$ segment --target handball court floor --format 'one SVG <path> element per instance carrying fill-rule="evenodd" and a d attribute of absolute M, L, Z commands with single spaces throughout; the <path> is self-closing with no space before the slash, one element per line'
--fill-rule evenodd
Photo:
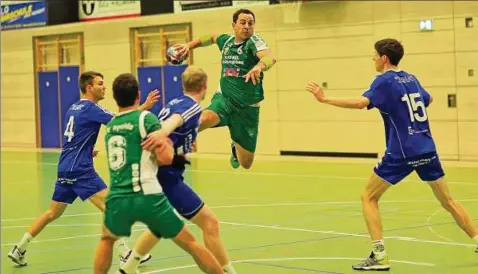
<path fill-rule="evenodd" d="M 362 216 L 360 194 L 377 160 L 348 160 L 259 156 L 251 170 L 234 170 L 229 166 L 228 155 L 195 156 L 185 176 L 188 182 L 215 212 L 221 222 L 221 234 L 238 273 L 242 274 L 337 273 L 353 273 L 351 265 L 369 254 L 371 245 Z M 35 217 L 48 207 L 54 185 L 58 152 L 1 149 L 1 239 L 2 273 L 28 274 L 50 273 L 92 273 L 93 256 L 99 239 L 102 216 L 90 203 L 77 201 L 67 209 L 63 217 L 51 224 L 29 246 L 27 253 L 28 267 L 15 267 L 7 257 L 7 253 L 20 239 Z M 454 273 L 478 273 L 478 255 L 473 252 L 474 244 L 454 223 L 453 219 L 439 205 L 428 186 L 414 174 L 385 194 L 380 205 L 385 233 L 384 234 L 392 266 L 390 273 Z M 478 226 L 478 163 L 462 164 L 443 162 L 453 196 L 465 206 Z M 141 268 L 141 273 L 200 273 L 192 259 L 170 241 L 162 240 L 152 252 L 154 258 Z M 96 170 L 108 182 L 106 158 L 103 151 L 95 160 Z M 138 223 L 129 241 L 131 247 L 144 228 Z M 200 232 L 195 226 L 189 226 L 198 239 L 202 241 Z M 115 250 L 112 273 L 118 268 L 118 257 Z"/>

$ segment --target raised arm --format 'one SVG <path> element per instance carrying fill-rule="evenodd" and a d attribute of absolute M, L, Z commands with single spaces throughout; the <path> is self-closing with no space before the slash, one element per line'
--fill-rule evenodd
<path fill-rule="evenodd" d="M 149 93 L 144 103 L 137 108 L 140 110 L 147 110 L 151 109 L 154 105 L 159 99 L 160 98 L 159 91 L 160 90 L 155 89 Z"/>
<path fill-rule="evenodd" d="M 306 88 L 309 92 L 313 94 L 314 96 L 319 102 L 343 108 L 356 109 L 362 109 L 366 107 L 370 104 L 370 100 L 366 97 L 362 96 L 355 98 L 334 98 L 326 97 L 322 88 L 317 84 L 313 82 L 309 82 Z"/>
<path fill-rule="evenodd" d="M 203 35 L 185 44 L 178 45 L 177 49 L 180 55 L 183 56 L 187 56 L 189 53 L 190 49 L 194 49 L 200 47 L 204 47 L 209 46 L 216 43 L 218 35 Z"/>

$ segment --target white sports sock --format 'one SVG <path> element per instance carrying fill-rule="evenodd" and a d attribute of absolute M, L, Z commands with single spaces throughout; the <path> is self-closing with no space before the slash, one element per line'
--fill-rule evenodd
<path fill-rule="evenodd" d="M 126 262 L 121 268 L 127 273 L 136 273 L 136 271 L 140 263 L 141 259 L 143 256 L 139 254 L 133 249 L 131 253 L 131 254 Z"/>
<path fill-rule="evenodd" d="M 27 232 L 26 232 L 23 237 L 19 243 L 17 247 L 18 247 L 19 251 L 23 253 L 25 251 L 28 244 L 33 238 L 33 236 Z"/>
<path fill-rule="evenodd" d="M 478 235 L 476 235 L 473 239 L 475 240 L 478 245 Z"/>
<path fill-rule="evenodd" d="M 383 239 L 381 240 L 374 241 L 372 242 L 373 248 L 373 253 L 376 259 L 379 260 L 383 259 L 386 255 L 385 246 Z"/>
<path fill-rule="evenodd" d="M 229 264 L 222 266 L 223 271 L 227 274 L 236 274 L 236 272 L 234 268 L 231 263 L 227 263 Z"/>
<path fill-rule="evenodd" d="M 118 241 L 118 245 L 117 247 L 120 253 L 120 254 L 124 254 L 128 252 L 129 252 L 130 249 L 129 248 L 127 243 L 124 238 L 120 238 Z"/>

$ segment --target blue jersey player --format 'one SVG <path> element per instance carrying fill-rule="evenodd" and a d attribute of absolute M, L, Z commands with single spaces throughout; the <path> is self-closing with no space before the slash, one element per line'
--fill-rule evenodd
<path fill-rule="evenodd" d="M 153 149 L 156 141 L 161 142 L 163 138 L 168 136 L 172 140 L 175 151 L 176 158 L 181 157 L 191 152 L 198 133 L 199 123 L 202 110 L 199 102 L 204 99 L 207 88 L 207 74 L 201 69 L 193 66 L 189 66 L 182 75 L 182 82 L 185 95 L 170 101 L 160 112 L 159 117 L 162 125 L 162 129 L 151 134 L 143 143 L 143 148 L 149 150 Z M 175 164 L 173 160 L 173 165 L 159 167 L 158 174 L 158 179 L 166 196 L 178 213 L 198 226 L 202 230 L 206 247 L 211 251 L 226 273 L 236 273 L 230 262 L 225 248 L 220 238 L 219 231 L 219 226 L 217 218 L 212 211 L 190 187 L 183 181 L 184 164 Z"/>
<path fill-rule="evenodd" d="M 41 232 L 47 225 L 61 216 L 68 205 L 73 203 L 78 197 L 83 201 L 88 199 L 101 211 L 105 211 L 105 200 L 107 192 L 107 186 L 95 170 L 93 164 L 93 158 L 97 153 L 94 148 L 101 126 L 106 124 L 113 118 L 114 114 L 101 107 L 97 103 L 104 98 L 106 87 L 102 73 L 89 71 L 81 74 L 79 81 L 80 88 L 83 98 L 71 106 L 66 113 L 62 139 L 63 143 L 57 171 L 57 179 L 49 208 L 36 219 L 18 244 L 9 252 L 8 257 L 18 265 L 23 266 L 27 264 L 25 257 L 26 248 L 29 242 Z M 154 91 L 149 94 L 147 101 L 139 108 L 146 109 L 151 108 L 158 98 L 158 92 Z M 123 254 L 129 250 L 123 240 L 120 244 Z M 145 260 L 150 258 L 150 254 Z"/>
<path fill-rule="evenodd" d="M 369 109 L 375 108 L 379 110 L 384 122 L 386 138 L 386 150 L 382 159 L 376 166 L 362 195 L 362 203 L 365 220 L 373 243 L 372 253 L 368 258 L 352 267 L 356 270 L 389 270 L 390 266 L 382 234 L 382 226 L 378 206 L 378 202 L 383 193 L 390 187 L 398 183 L 415 170 L 420 178 L 430 186 L 434 194 L 441 204 L 453 217 L 457 223 L 467 235 L 478 243 L 478 230 L 474 227 L 470 217 L 463 207 L 452 198 L 444 178 L 444 173 L 439 159 L 431 132 L 426 109 L 432 101 L 432 97 L 421 85 L 415 76 L 397 68 L 404 54 L 403 46 L 396 39 L 384 39 L 375 43 L 375 52 L 374 60 L 377 71 L 381 73 L 373 82 L 368 90 L 356 99 L 341 99 L 326 97 L 321 87 L 311 81 L 308 85 L 307 90 L 312 93 L 319 102 L 344 108 Z M 478 246 L 474 251 L 478 252 Z"/>

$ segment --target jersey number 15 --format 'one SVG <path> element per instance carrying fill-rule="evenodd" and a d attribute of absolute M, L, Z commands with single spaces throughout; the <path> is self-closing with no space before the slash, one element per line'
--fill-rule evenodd
<path fill-rule="evenodd" d="M 428 119 L 425 106 L 423 102 L 419 101 L 415 100 L 420 98 L 420 93 L 412 93 L 410 94 L 406 94 L 400 99 L 403 101 L 407 103 L 408 108 L 411 122 L 414 122 L 415 120 L 419 122 L 424 122 Z M 420 109 L 421 109 L 422 115 L 421 117 L 418 111 Z"/>

